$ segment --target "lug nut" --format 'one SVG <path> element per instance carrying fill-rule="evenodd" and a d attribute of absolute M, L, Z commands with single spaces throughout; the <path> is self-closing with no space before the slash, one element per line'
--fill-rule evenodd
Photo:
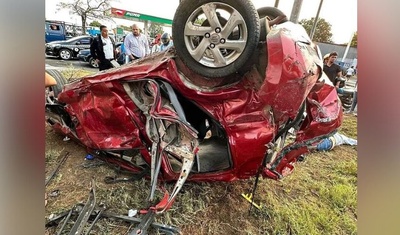
<path fill-rule="evenodd" d="M 208 38 L 210 37 L 210 34 L 209 33 L 205 33 L 205 37 Z"/>
<path fill-rule="evenodd" d="M 215 30 L 216 33 L 220 33 L 221 31 L 221 30 L 218 26 Z"/>
<path fill-rule="evenodd" d="M 221 38 L 220 41 L 220 43 L 224 44 L 226 40 L 223 38 Z"/>
<path fill-rule="evenodd" d="M 211 43 L 210 46 L 210 48 L 214 48 L 215 46 L 215 44 Z"/>

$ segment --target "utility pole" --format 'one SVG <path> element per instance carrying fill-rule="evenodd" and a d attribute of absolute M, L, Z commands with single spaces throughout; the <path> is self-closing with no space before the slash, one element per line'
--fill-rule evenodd
<path fill-rule="evenodd" d="M 275 0 L 275 2 L 274 7 L 278 8 L 279 2 L 279 0 Z"/>
<path fill-rule="evenodd" d="M 310 37 L 312 41 L 314 35 L 318 20 L 320 11 L 323 3 L 323 0 L 321 0 L 320 3 L 316 16 L 314 20 L 314 22 L 311 30 Z"/>
<path fill-rule="evenodd" d="M 294 23 L 298 23 L 299 15 L 301 8 L 303 0 L 294 0 L 294 2 L 290 18 L 290 22 L 291 21 Z"/>
<path fill-rule="evenodd" d="M 345 52 L 342 59 L 342 63 L 343 61 L 344 63 L 347 56 L 347 54 L 349 50 L 352 40 L 354 36 L 355 32 L 354 31 L 351 35 L 350 39 L 346 47 Z"/>

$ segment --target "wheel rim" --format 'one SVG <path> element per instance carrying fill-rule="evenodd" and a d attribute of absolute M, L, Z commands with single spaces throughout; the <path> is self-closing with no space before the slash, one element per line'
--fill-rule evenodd
<path fill-rule="evenodd" d="M 60 52 L 60 56 L 62 59 L 66 59 L 67 60 L 71 57 L 71 53 L 69 51 L 65 50 L 61 50 Z"/>
<path fill-rule="evenodd" d="M 186 47 L 193 59 L 208 67 L 218 68 L 226 66 L 237 60 L 244 50 L 247 42 L 248 32 L 246 24 L 241 14 L 234 8 L 227 4 L 216 2 L 211 2 L 198 7 L 189 17 L 185 25 L 184 34 Z M 221 24 L 218 14 L 222 17 L 228 20 L 225 24 Z M 199 22 L 203 22 L 207 20 L 210 26 L 201 26 Z M 228 37 L 236 32 L 240 33 L 233 39 Z"/>
<path fill-rule="evenodd" d="M 95 68 L 99 67 L 98 66 L 98 62 L 97 64 L 96 61 L 93 59 L 91 59 L 90 62 L 91 66 Z"/>

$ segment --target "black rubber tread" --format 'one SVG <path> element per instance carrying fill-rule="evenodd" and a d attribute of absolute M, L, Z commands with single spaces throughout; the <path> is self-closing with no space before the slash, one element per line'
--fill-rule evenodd
<path fill-rule="evenodd" d="M 64 48 L 60 49 L 60 50 L 58 54 L 60 59 L 67 60 L 68 60 L 72 59 L 73 55 L 73 52 L 71 50 Z M 61 52 L 63 51 L 69 51 L 70 55 L 71 56 L 67 59 L 63 59 L 61 56 Z"/>
<path fill-rule="evenodd" d="M 202 0 L 196 1 L 186 0 L 182 0 L 176 11 L 173 21 L 172 31 L 174 38 L 174 44 L 177 54 L 182 59 L 183 63 L 196 73 L 206 77 L 216 79 L 230 75 L 238 72 L 243 73 L 249 70 L 252 66 L 252 62 L 250 59 L 257 47 L 259 39 L 260 30 L 258 14 L 254 6 L 250 1 L 246 0 Z M 194 60 L 187 50 L 184 39 L 184 30 L 186 22 L 194 10 L 201 6 L 211 2 L 224 3 L 236 9 L 241 14 L 245 21 L 248 32 L 246 46 L 241 55 L 232 63 L 226 66 L 218 68 L 207 67 Z"/>
<path fill-rule="evenodd" d="M 257 9 L 257 10 L 260 20 L 260 40 L 265 42 L 267 34 L 266 29 L 264 17 L 268 17 L 270 20 L 274 19 L 279 16 L 285 16 L 285 17 L 281 22 L 281 23 L 289 21 L 288 20 L 286 16 L 282 11 L 277 8 L 273 7 L 264 7 Z"/>
<path fill-rule="evenodd" d="M 88 62 L 89 63 L 91 67 L 96 68 L 98 68 L 98 63 L 97 66 L 94 66 L 94 64 L 92 64 L 92 62 L 94 59 L 95 58 L 91 57 Z"/>
<path fill-rule="evenodd" d="M 57 97 L 59 93 L 61 93 L 62 90 L 65 84 L 67 84 L 67 80 L 65 78 L 60 72 L 60 71 L 53 69 L 46 69 L 45 71 L 52 76 L 56 80 L 57 84 L 53 86 L 50 87 L 52 90 L 54 94 L 54 97 Z"/>

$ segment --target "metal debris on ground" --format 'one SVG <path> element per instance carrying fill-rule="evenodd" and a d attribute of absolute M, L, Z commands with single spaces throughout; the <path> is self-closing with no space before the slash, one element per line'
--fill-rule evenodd
<path fill-rule="evenodd" d="M 59 196 L 59 190 L 57 189 L 55 190 L 54 190 L 47 195 L 51 197 L 55 197 Z"/>
<path fill-rule="evenodd" d="M 147 232 L 155 230 L 162 234 L 171 235 L 176 235 L 181 234 L 179 228 L 154 222 L 153 220 L 142 219 L 128 216 L 113 214 L 115 213 L 106 212 L 106 208 L 103 204 L 96 208 L 95 180 L 92 180 L 90 193 L 86 204 L 79 203 L 75 205 L 69 210 L 61 213 L 57 215 L 51 214 L 45 226 L 48 227 L 57 226 L 59 228 L 56 234 L 68 234 L 72 235 L 77 234 L 83 234 L 88 235 L 97 221 L 102 218 L 111 218 L 126 221 L 124 222 L 135 223 L 141 225 L 146 222 L 145 226 L 140 232 L 141 235 L 150 234 Z M 66 226 L 67 224 L 71 224 L 73 221 L 73 226 L 68 233 Z M 134 230 L 129 234 L 136 234 Z M 138 213 L 137 209 L 131 211 L 134 212 Z M 147 216 L 151 214 L 147 212 Z"/>
<path fill-rule="evenodd" d="M 247 194 L 243 193 L 240 195 L 247 200 L 249 202 L 255 207 L 260 210 L 262 209 L 262 206 L 257 204 L 252 200 L 253 198 L 251 193 Z"/>
<path fill-rule="evenodd" d="M 53 179 L 60 167 L 65 161 L 69 155 L 70 153 L 67 151 L 62 159 L 57 165 L 56 167 L 50 175 L 46 180 L 45 182 L 45 186 L 47 186 L 52 179 Z"/>
<path fill-rule="evenodd" d="M 104 162 L 100 160 L 95 159 L 90 161 L 85 161 L 81 164 L 79 165 L 82 166 L 84 168 L 95 168 L 106 164 Z"/>

